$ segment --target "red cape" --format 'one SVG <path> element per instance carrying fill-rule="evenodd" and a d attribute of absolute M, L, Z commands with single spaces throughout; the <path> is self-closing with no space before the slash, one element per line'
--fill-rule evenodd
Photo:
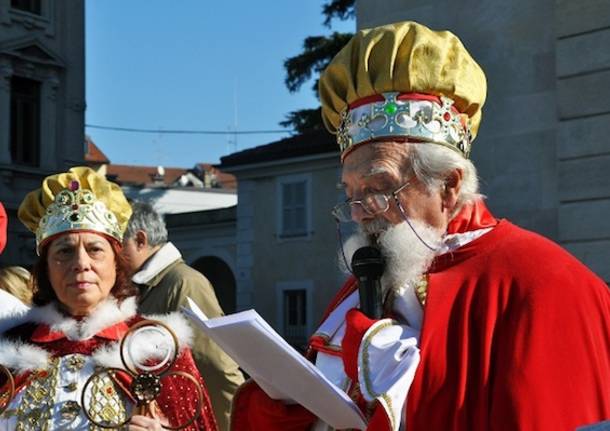
<path fill-rule="evenodd" d="M 610 291 L 605 283 L 559 246 L 540 236 L 517 227 L 502 220 L 491 232 L 452 253 L 437 259 L 431 272 L 420 343 L 422 358 L 408 397 L 407 420 L 409 430 L 573 430 L 578 426 L 610 418 Z"/>

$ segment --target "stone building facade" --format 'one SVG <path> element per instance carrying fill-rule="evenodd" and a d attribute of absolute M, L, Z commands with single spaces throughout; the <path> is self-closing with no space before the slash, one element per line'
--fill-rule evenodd
<path fill-rule="evenodd" d="M 70 166 L 82 163 L 84 156 L 85 66 L 84 1 L 78 0 L 1 0 L 0 5 L 0 199 L 6 208 L 9 218 L 8 246 L 0 259 L 1 264 L 30 264 L 34 258 L 34 238 L 22 227 L 16 216 L 18 206 L 26 193 L 40 186 L 42 178 L 54 172 L 65 170 Z"/>

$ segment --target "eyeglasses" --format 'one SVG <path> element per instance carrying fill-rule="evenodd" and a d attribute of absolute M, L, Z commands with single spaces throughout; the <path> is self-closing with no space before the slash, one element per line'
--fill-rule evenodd
<path fill-rule="evenodd" d="M 389 194 L 379 193 L 374 193 L 366 195 L 361 200 L 349 200 L 335 206 L 331 211 L 334 217 L 340 222 L 349 222 L 353 220 L 353 210 L 356 205 L 360 205 L 365 212 L 370 215 L 373 216 L 386 212 L 389 207 L 391 198 L 398 200 L 397 195 L 405 188 L 410 185 L 410 181 L 408 181 Z"/>

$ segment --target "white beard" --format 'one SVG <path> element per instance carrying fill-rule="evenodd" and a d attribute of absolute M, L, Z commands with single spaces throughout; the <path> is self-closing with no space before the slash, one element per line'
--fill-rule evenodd
<path fill-rule="evenodd" d="M 380 220 L 359 227 L 359 232 L 349 237 L 343 246 L 347 262 L 351 262 L 353 255 L 358 248 L 368 245 L 377 245 L 385 259 L 386 265 L 384 273 L 381 280 L 384 293 L 389 289 L 393 289 L 397 294 L 401 295 L 407 286 L 415 284 L 429 268 L 434 258 L 439 254 L 444 233 L 426 224 L 409 219 L 413 229 L 405 222 L 395 225 L 391 225 L 384 221 Z M 339 261 L 344 272 L 343 256 L 339 255 Z M 414 228 L 418 235 L 413 232 Z"/>

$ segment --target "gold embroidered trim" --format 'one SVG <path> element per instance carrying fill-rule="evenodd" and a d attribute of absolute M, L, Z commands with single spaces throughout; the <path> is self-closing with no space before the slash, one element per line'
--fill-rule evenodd
<path fill-rule="evenodd" d="M 318 337 L 322 339 L 327 342 L 331 339 L 330 338 L 328 335 L 322 333 L 316 332 L 310 338 Z"/>
<path fill-rule="evenodd" d="M 428 276 L 424 275 L 414 286 L 416 296 L 422 307 L 424 307 L 426 302 L 428 290 Z"/>
<path fill-rule="evenodd" d="M 106 372 L 95 376 L 91 382 L 91 390 L 88 411 L 92 418 L 96 423 L 109 425 L 123 423 L 127 420 L 127 413 L 125 407 L 127 400 L 123 394 L 122 389 L 116 387 L 115 383 Z M 101 430 L 101 428 L 90 422 L 89 427 L 90 430 Z"/>
<path fill-rule="evenodd" d="M 60 363 L 59 358 L 53 358 L 50 362 L 48 369 L 40 372 L 31 381 L 26 388 L 17 411 L 17 418 L 16 431 L 29 431 L 36 430 L 47 431 L 49 428 L 49 422 L 50 416 L 54 402 L 56 390 L 58 383 L 59 367 Z"/>

